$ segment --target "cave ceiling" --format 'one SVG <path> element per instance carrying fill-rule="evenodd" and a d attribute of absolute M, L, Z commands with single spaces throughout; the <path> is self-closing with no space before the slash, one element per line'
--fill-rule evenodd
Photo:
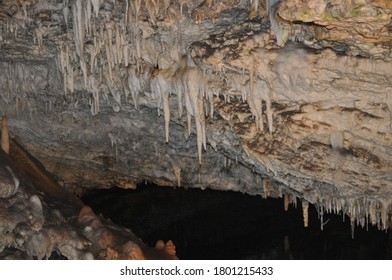
<path fill-rule="evenodd" d="M 0 113 L 8 116 L 11 136 L 32 154 L 69 189 L 79 194 L 89 188 L 107 188 L 112 186 L 135 188 L 137 183 L 147 181 L 166 186 L 208 188 L 237 191 L 265 196 L 285 197 L 293 204 L 299 197 L 305 206 L 309 203 L 315 204 L 320 211 L 343 212 L 362 225 L 368 221 L 384 229 L 390 226 L 389 210 L 392 196 L 392 3 L 388 0 L 316 0 L 268 1 L 228 0 L 224 1 L 150 0 L 17 0 L 2 0 L 0 5 Z"/>

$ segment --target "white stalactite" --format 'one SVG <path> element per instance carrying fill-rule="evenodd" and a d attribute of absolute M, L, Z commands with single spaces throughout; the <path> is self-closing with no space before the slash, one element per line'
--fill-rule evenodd
<path fill-rule="evenodd" d="M 86 27 L 85 26 L 85 19 L 84 21 L 85 13 L 85 9 L 83 9 L 83 0 L 74 0 L 71 5 L 73 17 L 73 28 L 76 51 L 79 57 L 82 58 L 83 54 L 84 47 L 85 31 Z"/>
<path fill-rule="evenodd" d="M 66 26 L 68 30 L 69 24 L 69 12 L 70 14 L 69 7 L 69 0 L 64 0 L 63 5 L 62 14 L 63 12 L 64 21 L 66 25 Z"/>
<path fill-rule="evenodd" d="M 189 102 L 193 112 L 193 116 L 195 120 L 196 131 L 198 151 L 199 164 L 201 164 L 202 153 L 202 149 L 206 149 L 205 121 L 204 104 L 202 97 L 205 91 L 205 81 L 202 72 L 198 69 L 194 67 L 189 67 L 184 74 L 183 79 L 184 86 L 185 90 L 185 95 L 187 95 L 189 100 L 185 102 Z"/>
<path fill-rule="evenodd" d="M 269 180 L 264 178 L 262 182 L 263 190 L 263 198 L 265 199 L 269 197 L 271 192 L 271 184 Z"/>
<path fill-rule="evenodd" d="M 104 1 L 105 0 L 88 0 L 91 1 L 95 15 L 96 18 L 98 18 L 99 14 L 100 7 L 101 7 Z"/>

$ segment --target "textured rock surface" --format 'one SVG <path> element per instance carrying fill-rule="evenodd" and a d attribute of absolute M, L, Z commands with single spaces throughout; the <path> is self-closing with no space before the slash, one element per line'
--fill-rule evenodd
<path fill-rule="evenodd" d="M 0 259 L 40 259 L 55 258 L 78 259 L 176 259 L 175 245 L 170 241 L 166 243 L 160 240 L 155 248 L 149 248 L 128 229 L 115 225 L 102 217 L 97 216 L 90 208 L 86 206 L 75 196 L 65 190 L 54 181 L 33 157 L 11 141 L 9 156 L 0 149 L 0 162 L 2 166 L 6 166 L 14 181 L 18 181 L 18 188 L 5 196 L 0 196 Z M 0 172 L 0 182 L 7 182 L 11 176 L 7 173 Z M 0 190 L 8 189 L 6 185 L 0 184 Z"/>
<path fill-rule="evenodd" d="M 303 200 L 304 210 L 309 202 L 317 205 L 321 214 L 325 211 L 343 212 L 362 225 L 369 222 L 383 228 L 389 227 L 392 184 L 392 100 L 391 6 L 389 0 L 367 1 L 251 1 L 239 0 L 217 1 L 118 1 L 100 0 L 46 1 L 34 0 L 17 2 L 4 0 L 1 4 L 0 106 L 1 112 L 9 117 L 10 130 L 16 139 L 69 187 L 78 192 L 89 187 L 107 187 L 115 185 L 133 189 L 136 183 L 145 180 L 162 185 L 226 189 L 256 194 L 280 196 L 286 194 L 293 203 L 297 197 Z"/>

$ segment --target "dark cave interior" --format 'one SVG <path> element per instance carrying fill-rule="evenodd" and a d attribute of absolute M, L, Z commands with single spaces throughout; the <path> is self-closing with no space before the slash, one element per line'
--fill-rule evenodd
<path fill-rule="evenodd" d="M 322 232 L 320 228 L 320 221 L 313 206 L 309 207 L 309 228 L 304 228 L 301 206 L 291 207 L 286 213 L 283 208 L 283 199 L 263 199 L 259 196 L 254 196 L 233 192 L 225 192 L 210 190 L 159 187 L 151 184 L 141 184 L 134 190 L 126 190 L 114 188 L 106 190 L 94 190 L 83 196 L 82 200 L 96 212 L 118 224 L 129 228 L 147 244 L 153 246 L 158 239 L 173 240 L 177 250 L 177 254 L 180 259 L 300 259 L 308 260 L 313 259 L 329 260 L 334 259 L 388 259 L 392 257 L 391 245 L 392 240 L 389 232 L 379 230 L 371 225 L 366 229 L 356 225 L 354 239 L 351 238 L 350 218 L 343 219 L 341 215 L 325 214 L 324 218 L 325 224 Z"/>

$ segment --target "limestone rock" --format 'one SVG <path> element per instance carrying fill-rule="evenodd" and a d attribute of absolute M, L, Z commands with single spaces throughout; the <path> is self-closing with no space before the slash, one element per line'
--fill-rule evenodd
<path fill-rule="evenodd" d="M 79 194 L 89 187 L 133 186 L 142 181 L 150 181 L 161 185 L 194 187 L 241 191 L 251 194 L 281 196 L 286 194 L 317 205 L 323 211 L 345 213 L 362 225 L 369 222 L 384 229 L 390 226 L 390 207 L 392 188 L 392 97 L 391 6 L 389 0 L 366 1 L 312 0 L 279 1 L 275 0 L 261 1 L 235 0 L 221 1 L 90 1 L 18 1 L 5 0 L 0 2 L 0 111 L 8 116 L 10 130 L 16 139 L 45 165 L 48 170 L 63 180 L 66 187 Z M 4 185 L 13 187 L 11 177 L 4 171 Z"/>

